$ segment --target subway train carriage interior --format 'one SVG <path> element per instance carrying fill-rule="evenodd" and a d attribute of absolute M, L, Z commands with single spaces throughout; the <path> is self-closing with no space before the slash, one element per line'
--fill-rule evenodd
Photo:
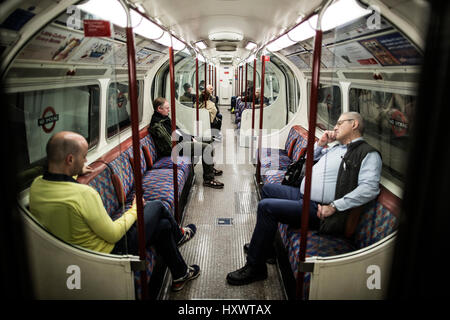
<path fill-rule="evenodd" d="M 449 79 L 450 4 L 446 1 L 410 0 L 70 0 L 6 0 L 0 2 L 0 40 L 4 151 L 8 160 L 5 197 L 9 197 L 2 229 L 2 258 L 10 256 L 1 278 L 18 293 L 26 287 L 26 296 L 33 299 L 214 300 L 376 300 L 427 295 L 440 281 L 427 264 L 438 256 L 448 219 L 448 157 L 445 145 L 449 135 L 446 110 Z"/>

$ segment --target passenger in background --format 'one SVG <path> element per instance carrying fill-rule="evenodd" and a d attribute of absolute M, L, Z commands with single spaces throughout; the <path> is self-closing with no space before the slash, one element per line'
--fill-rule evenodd
<path fill-rule="evenodd" d="M 203 92 L 205 89 L 205 81 L 203 80 L 201 80 L 199 84 L 199 92 Z"/>
<path fill-rule="evenodd" d="M 175 98 L 178 99 L 179 93 L 178 95 L 179 87 L 179 83 L 177 82 L 175 82 Z"/>
<path fill-rule="evenodd" d="M 219 97 L 214 94 L 214 88 L 212 85 L 208 85 L 206 88 L 206 91 L 209 93 L 210 97 L 210 101 L 214 103 L 217 110 L 217 115 L 216 115 L 218 119 L 222 120 L 223 117 L 221 113 L 220 112 L 218 105 Z"/>
<path fill-rule="evenodd" d="M 352 232 L 347 224 L 347 219 L 350 214 L 350 209 L 358 208 L 368 203 L 378 195 L 382 164 L 380 153 L 363 140 L 364 125 L 362 117 L 356 112 L 342 113 L 333 131 L 325 131 L 315 147 L 314 152 L 314 160 L 318 161 L 314 166 L 312 172 L 311 199 L 309 211 L 309 227 L 322 233 L 339 236 Z M 303 178 L 300 188 L 278 184 L 266 184 L 262 189 L 261 195 L 262 199 L 258 204 L 256 225 L 250 243 L 243 246 L 247 254 L 247 262 L 245 266 L 227 275 L 227 282 L 232 285 L 242 285 L 267 278 L 266 260 L 272 248 L 274 238 L 279 222 L 286 224 L 293 228 L 300 228 L 305 179 Z M 340 142 L 331 148 L 324 148 L 327 144 L 336 141 Z"/>
<path fill-rule="evenodd" d="M 173 152 L 179 153 L 180 151 L 185 155 L 189 155 L 192 157 L 202 156 L 203 178 L 203 185 L 211 188 L 222 189 L 225 185 L 213 177 L 222 175 L 223 171 L 215 169 L 213 161 L 214 150 L 211 144 L 198 142 L 192 137 L 186 134 L 179 132 L 182 136 L 184 141 L 179 142 L 176 149 L 172 151 L 172 133 L 171 120 L 169 116 L 170 110 L 170 104 L 165 98 L 159 97 L 153 101 L 154 112 L 148 129 L 155 143 L 158 157 L 171 156 Z M 179 131 L 179 127 L 176 127 L 178 132 Z"/>
<path fill-rule="evenodd" d="M 260 88 L 256 88 L 255 91 L 255 108 L 259 108 L 261 104 L 260 97 Z M 269 99 L 266 97 L 264 97 L 264 106 L 266 106 L 270 105 Z M 249 100 L 246 102 L 253 102 L 253 93 L 251 92 L 249 96 Z"/>
<path fill-rule="evenodd" d="M 196 95 L 192 94 L 192 87 L 189 83 L 185 83 L 183 86 L 184 90 L 184 94 L 180 97 L 180 102 L 194 103 L 196 103 Z"/>
<path fill-rule="evenodd" d="M 215 105 L 210 99 L 210 95 L 208 90 L 205 90 L 200 96 L 200 100 L 199 98 L 200 103 L 199 108 L 204 108 L 209 111 L 210 119 L 211 129 L 214 129 L 218 131 L 213 132 L 213 136 L 217 136 L 216 137 L 220 136 L 220 132 L 222 123 L 222 119 L 217 117 L 217 110 Z"/>
<path fill-rule="evenodd" d="M 95 251 L 114 254 L 138 254 L 137 218 L 136 199 L 134 199 L 132 207 L 116 220 L 112 220 L 105 209 L 101 198 L 97 191 L 90 186 L 78 183 L 72 176 L 82 175 L 90 172 L 90 168 L 85 166 L 88 144 L 84 137 L 73 132 L 63 131 L 52 136 L 46 145 L 48 168 L 44 175 L 36 178 L 30 187 L 30 210 L 40 223 L 56 236 L 65 241 Z M 144 224 L 146 240 L 146 246 L 154 246 L 170 269 L 173 278 L 172 287 L 174 291 L 181 290 L 186 282 L 199 276 L 200 269 L 197 265 L 187 266 L 177 247 L 192 238 L 196 231 L 196 227 L 192 224 L 180 229 L 173 217 L 160 201 L 150 201 L 144 205 Z"/>

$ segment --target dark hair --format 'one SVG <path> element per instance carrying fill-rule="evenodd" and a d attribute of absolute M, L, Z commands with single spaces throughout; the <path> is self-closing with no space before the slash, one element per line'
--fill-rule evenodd
<path fill-rule="evenodd" d="M 191 87 L 191 85 L 189 83 L 185 83 L 183 86 L 184 90 L 187 91 L 189 87 L 190 89 Z"/>
<path fill-rule="evenodd" d="M 163 105 L 167 100 L 166 99 L 162 97 L 160 97 L 156 98 L 153 102 L 153 108 L 155 112 L 158 110 L 158 107 Z"/>
<path fill-rule="evenodd" d="M 203 90 L 205 91 L 202 91 L 201 96 L 200 94 L 199 102 L 209 101 L 207 100 L 209 100 L 211 95 L 210 94 L 207 90 Z"/>

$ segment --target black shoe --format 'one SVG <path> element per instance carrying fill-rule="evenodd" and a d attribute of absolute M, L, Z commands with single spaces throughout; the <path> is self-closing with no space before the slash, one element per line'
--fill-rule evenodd
<path fill-rule="evenodd" d="M 231 285 L 244 285 L 249 284 L 253 282 L 263 280 L 267 278 L 267 268 L 265 264 L 257 268 L 248 264 L 243 267 L 233 272 L 228 273 L 227 278 L 227 282 Z"/>
<path fill-rule="evenodd" d="M 266 259 L 266 263 L 270 264 L 272 265 L 276 263 L 276 256 L 274 252 L 273 255 L 272 255 Z M 245 255 L 246 254 L 248 254 L 248 250 L 249 250 L 250 243 L 245 243 L 243 247 Z"/>

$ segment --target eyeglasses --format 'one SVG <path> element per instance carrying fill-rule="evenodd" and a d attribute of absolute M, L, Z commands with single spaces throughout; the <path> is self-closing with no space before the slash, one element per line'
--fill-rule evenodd
<path fill-rule="evenodd" d="M 340 126 L 346 121 L 356 120 L 354 119 L 345 119 L 338 121 L 336 124 L 336 126 Z"/>

